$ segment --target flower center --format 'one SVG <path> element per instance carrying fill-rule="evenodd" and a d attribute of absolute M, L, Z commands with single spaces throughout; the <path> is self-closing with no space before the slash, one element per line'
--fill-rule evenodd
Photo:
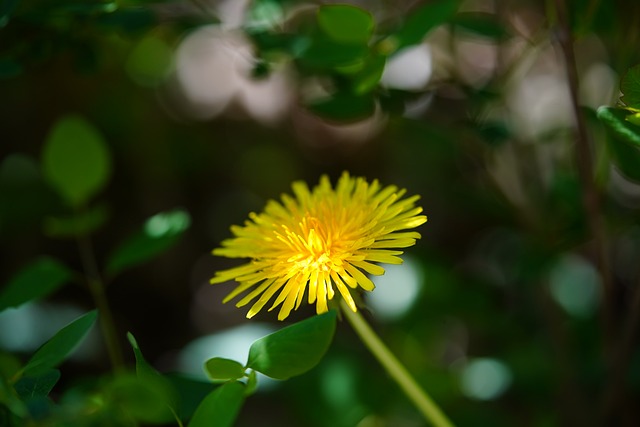
<path fill-rule="evenodd" d="M 296 270 L 301 271 L 317 270 L 318 271 L 329 271 L 336 265 L 341 263 L 331 237 L 331 233 L 323 223 L 316 218 L 307 214 L 299 224 L 299 228 L 295 234 L 288 230 L 289 238 L 289 242 L 295 243 L 289 247 L 295 252 L 287 261 L 294 264 Z"/>

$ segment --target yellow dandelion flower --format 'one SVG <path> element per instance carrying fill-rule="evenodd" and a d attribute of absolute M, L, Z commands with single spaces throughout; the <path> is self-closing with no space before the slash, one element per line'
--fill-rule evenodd
<path fill-rule="evenodd" d="M 406 191 L 393 186 L 382 187 L 376 179 L 370 184 L 363 178 L 355 178 L 344 172 L 333 189 L 328 176 L 322 176 L 318 185 L 311 190 L 304 182 L 294 182 L 292 186 L 295 198 L 285 194 L 281 196 L 281 203 L 273 200 L 268 201 L 262 214 L 251 213 L 244 226 L 231 226 L 234 237 L 223 241 L 220 248 L 214 249 L 213 254 L 233 258 L 249 258 L 250 262 L 218 273 L 211 280 L 212 284 L 236 280 L 239 284 L 222 302 L 226 302 L 247 291 L 251 290 L 235 305 L 242 307 L 255 300 L 247 315 L 253 317 L 279 292 L 269 311 L 282 305 L 277 319 L 284 320 L 293 308 L 298 309 L 307 292 L 309 305 L 315 302 L 318 315 L 328 310 L 328 301 L 335 296 L 335 287 L 353 312 L 357 310 L 350 288 L 372 291 L 375 284 L 364 274 L 383 275 L 385 269 L 374 263 L 402 264 L 400 248 L 412 246 L 420 236 L 418 232 L 405 230 L 414 228 L 428 221 L 425 215 L 419 215 L 423 209 L 414 205 L 420 196 L 402 198 Z"/>

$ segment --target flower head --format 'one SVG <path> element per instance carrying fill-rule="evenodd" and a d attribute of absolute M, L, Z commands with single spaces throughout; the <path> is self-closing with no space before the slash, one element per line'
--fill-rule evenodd
<path fill-rule="evenodd" d="M 420 214 L 423 208 L 414 206 L 419 196 L 402 199 L 405 191 L 393 186 L 382 187 L 376 179 L 370 184 L 363 178 L 355 178 L 344 172 L 333 189 L 327 176 L 322 176 L 318 185 L 310 190 L 304 182 L 294 182 L 292 186 L 295 198 L 285 194 L 281 196 L 281 202 L 270 200 L 261 214 L 251 213 L 244 226 L 232 226 L 231 230 L 235 237 L 223 241 L 220 248 L 214 249 L 213 254 L 233 258 L 250 258 L 248 262 L 237 267 L 218 272 L 211 280 L 212 285 L 234 279 L 240 284 L 223 300 L 226 302 L 243 293 L 249 291 L 236 305 L 241 307 L 255 300 L 247 315 L 248 319 L 257 314 L 274 295 L 278 294 L 269 311 L 281 305 L 278 319 L 282 320 L 299 307 L 307 292 L 309 305 L 315 302 L 318 315 L 328 310 L 327 302 L 335 296 L 335 288 L 353 311 L 357 310 L 350 288 L 355 289 L 359 287 L 367 291 L 374 290 L 374 283 L 364 274 L 383 275 L 385 270 L 376 263 L 402 264 L 400 248 L 412 246 L 421 235 L 414 231 L 402 231 L 419 226 L 427 221 L 426 216 Z"/>

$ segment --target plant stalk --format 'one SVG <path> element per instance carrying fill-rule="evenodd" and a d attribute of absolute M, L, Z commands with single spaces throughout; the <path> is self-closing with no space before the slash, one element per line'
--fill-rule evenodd
<path fill-rule="evenodd" d="M 124 363 L 122 355 L 122 351 L 118 339 L 112 313 L 106 296 L 104 283 L 100 276 L 91 242 L 87 237 L 78 235 L 76 238 L 89 290 L 92 296 L 99 313 L 99 323 L 107 349 L 112 368 L 114 372 L 121 372 L 124 368 Z"/>
<path fill-rule="evenodd" d="M 435 427 L 453 427 L 453 424 L 432 399 L 418 384 L 407 370 L 391 352 L 368 324 L 359 312 L 354 312 L 348 307 L 344 301 L 340 302 L 342 311 L 349 322 L 358 335 L 367 347 L 401 388 L 423 415 L 425 419 Z"/>

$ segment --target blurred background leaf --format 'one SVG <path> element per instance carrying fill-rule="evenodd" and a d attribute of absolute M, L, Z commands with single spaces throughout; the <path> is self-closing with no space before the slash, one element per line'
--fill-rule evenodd
<path fill-rule="evenodd" d="M 95 128 L 80 116 L 68 116 L 57 121 L 50 133 L 44 146 L 42 155 L 43 173 L 46 179 L 70 205 L 76 208 L 83 205 L 93 196 L 105 186 L 110 175 L 110 156 L 103 138 Z"/>
<path fill-rule="evenodd" d="M 107 273 L 114 276 L 126 269 L 148 260 L 171 248 L 190 225 L 190 215 L 185 211 L 177 208 L 177 210 L 159 213 L 149 218 L 145 223 L 142 231 L 132 237 L 118 248 L 111 256 L 107 262 Z"/>
<path fill-rule="evenodd" d="M 63 285 L 70 281 L 73 275 L 69 269 L 57 260 L 49 257 L 40 257 L 18 272 L 6 285 L 0 292 L 0 311 L 12 307 L 17 307 L 25 303 L 38 299 L 44 298 L 54 292 Z"/>

